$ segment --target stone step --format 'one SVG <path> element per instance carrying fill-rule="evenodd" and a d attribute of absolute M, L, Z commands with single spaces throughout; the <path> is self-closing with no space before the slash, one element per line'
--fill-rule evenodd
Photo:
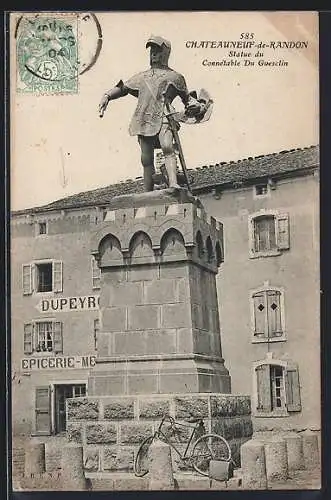
<path fill-rule="evenodd" d="M 140 490 L 140 491 L 149 489 L 149 475 L 139 478 L 130 473 L 86 473 L 85 475 L 88 480 L 90 489 L 93 491 L 103 491 Z M 232 478 L 226 482 L 211 480 L 207 477 L 192 473 L 174 473 L 175 485 L 175 489 L 180 490 L 232 490 L 241 489 L 241 480 L 238 478 Z"/>
<path fill-rule="evenodd" d="M 134 474 L 130 473 L 97 473 L 86 473 L 85 476 L 88 480 L 89 486 L 92 491 L 99 490 L 99 491 L 136 490 L 148 490 L 148 477 L 137 478 Z"/>

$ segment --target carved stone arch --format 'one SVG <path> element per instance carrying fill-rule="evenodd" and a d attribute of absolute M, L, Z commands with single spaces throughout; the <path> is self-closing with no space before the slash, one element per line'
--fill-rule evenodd
<path fill-rule="evenodd" d="M 215 247 L 216 260 L 217 266 L 220 266 L 224 259 L 223 257 L 223 253 L 221 245 L 219 241 L 217 241 Z"/>
<path fill-rule="evenodd" d="M 123 260 L 123 257 L 121 249 L 121 245 L 119 239 L 114 235 L 109 233 L 103 237 L 100 242 L 98 249 L 100 266 L 104 267 L 108 265 L 113 265 L 116 263 L 120 264 Z"/>
<path fill-rule="evenodd" d="M 166 221 L 159 226 L 158 230 L 159 242 L 166 231 L 170 229 L 174 229 L 181 233 L 184 240 L 184 244 L 190 244 L 191 242 L 192 237 L 190 231 L 187 231 L 187 226 L 183 223 L 182 223 L 175 219 L 171 219 Z"/>
<path fill-rule="evenodd" d="M 204 254 L 205 252 L 203 238 L 200 230 L 198 230 L 196 234 L 196 242 L 197 256 L 202 259 L 204 258 Z"/>
<path fill-rule="evenodd" d="M 136 231 L 133 235 L 130 241 L 129 246 L 129 252 L 131 258 L 139 258 L 154 257 L 154 253 L 152 247 L 152 242 L 150 236 L 146 232 L 142 231 Z"/>
<path fill-rule="evenodd" d="M 107 235 L 111 235 L 115 237 L 119 241 L 121 241 L 121 237 L 117 227 L 113 224 L 106 223 L 105 225 L 92 235 L 91 242 L 91 252 L 95 254 L 98 250 L 100 243 Z"/>
<path fill-rule="evenodd" d="M 208 236 L 206 240 L 206 247 L 207 259 L 208 263 L 212 263 L 215 257 L 214 253 L 213 244 L 210 236 Z"/>
<path fill-rule="evenodd" d="M 176 229 L 171 227 L 163 234 L 161 239 L 160 246 L 161 252 L 163 256 L 175 255 L 181 257 L 186 257 L 186 253 L 185 244 L 184 238 L 181 232 Z"/>
<path fill-rule="evenodd" d="M 155 231 L 155 229 L 147 225 L 147 224 L 142 223 L 140 224 L 135 224 L 134 227 L 127 230 L 122 234 L 122 246 L 123 250 L 129 250 L 130 246 L 130 243 L 135 234 L 139 233 L 137 232 L 142 232 L 148 235 L 151 241 L 152 245 L 152 247 L 156 246 L 159 244 L 159 240 Z"/>

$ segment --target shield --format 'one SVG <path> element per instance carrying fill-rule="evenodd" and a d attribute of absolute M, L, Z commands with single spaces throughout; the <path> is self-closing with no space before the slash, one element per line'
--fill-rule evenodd
<path fill-rule="evenodd" d="M 171 114 L 175 121 L 184 123 L 189 124 L 195 124 L 202 123 L 208 121 L 211 115 L 213 107 L 213 101 L 210 96 L 208 92 L 204 89 L 200 89 L 198 92 L 194 91 L 190 92 L 190 99 L 188 107 L 185 111 L 175 113 Z M 189 111 L 193 109 L 193 112 Z"/>

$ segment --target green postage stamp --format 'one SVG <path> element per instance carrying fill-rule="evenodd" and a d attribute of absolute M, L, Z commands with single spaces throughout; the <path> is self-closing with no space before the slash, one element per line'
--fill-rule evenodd
<path fill-rule="evenodd" d="M 55 15 L 42 15 L 30 14 L 22 16 L 17 22 L 16 35 L 17 79 L 17 91 L 24 93 L 39 94 L 62 94 L 78 92 L 79 57 L 78 36 L 78 18 L 73 14 L 65 14 L 59 13 Z"/>

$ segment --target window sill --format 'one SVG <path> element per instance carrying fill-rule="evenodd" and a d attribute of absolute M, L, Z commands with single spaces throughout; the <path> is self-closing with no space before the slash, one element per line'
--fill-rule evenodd
<path fill-rule="evenodd" d="M 267 343 L 282 342 L 286 342 L 287 340 L 286 336 L 282 335 L 284 336 L 279 337 L 267 338 L 257 338 L 253 337 L 252 340 L 252 342 L 253 344 L 258 343 Z"/>
<path fill-rule="evenodd" d="M 269 190 L 267 193 L 261 194 L 256 194 L 254 191 L 253 195 L 253 199 L 256 200 L 264 199 L 272 197 L 271 196 L 271 194 Z"/>
<path fill-rule="evenodd" d="M 50 431 L 43 431 L 37 432 L 39 431 L 33 431 L 35 432 L 31 432 L 30 436 L 32 437 L 45 436 L 50 436 L 52 435 Z"/>
<path fill-rule="evenodd" d="M 39 351 L 35 351 L 29 354 L 25 354 L 25 356 L 40 357 L 53 357 L 58 355 L 62 356 L 64 354 L 62 353 L 51 351 L 43 351 L 37 352 Z"/>
<path fill-rule="evenodd" d="M 273 257 L 281 255 L 282 252 L 279 250 L 269 250 L 271 251 L 259 252 L 250 252 L 250 259 L 253 259 L 267 257 Z"/>
<path fill-rule="evenodd" d="M 256 412 L 251 416 L 258 418 L 272 418 L 281 417 L 281 418 L 285 417 L 289 417 L 290 415 L 287 411 L 287 410 L 277 410 L 269 412 L 264 412 L 256 410 Z"/>

